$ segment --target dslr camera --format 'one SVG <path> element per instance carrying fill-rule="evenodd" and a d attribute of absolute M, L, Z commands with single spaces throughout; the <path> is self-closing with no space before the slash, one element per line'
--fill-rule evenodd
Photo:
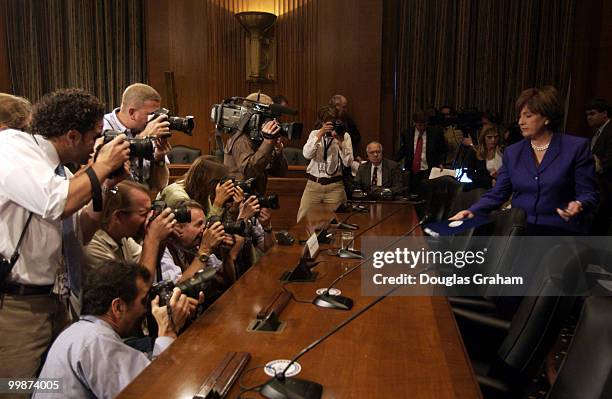
<path fill-rule="evenodd" d="M 176 285 L 181 291 L 181 293 L 196 299 L 199 297 L 199 292 L 205 292 L 211 287 L 216 271 L 214 268 L 205 268 L 195 273 L 191 278 Z M 149 292 L 149 302 L 159 295 L 159 306 L 161 307 L 169 304 L 175 285 L 171 280 L 165 280 L 153 284 Z"/>
<path fill-rule="evenodd" d="M 167 120 L 170 124 L 168 129 L 182 132 L 190 136 L 192 135 L 192 131 L 194 127 L 194 117 L 190 116 L 180 117 L 172 115 L 168 109 L 164 108 L 160 108 L 151 114 L 151 120 L 155 119 L 161 115 L 167 115 Z"/>
<path fill-rule="evenodd" d="M 153 139 L 149 137 L 144 138 L 127 138 L 126 140 L 129 144 L 130 153 L 130 157 L 141 158 L 149 160 L 154 160 L 154 150 Z M 106 130 L 103 132 L 104 140 L 104 145 L 111 141 L 119 135 L 123 133 L 118 131 L 112 130 Z"/>
<path fill-rule="evenodd" d="M 175 219 L 177 223 L 187 223 L 191 222 L 191 215 L 190 211 L 185 205 L 172 209 L 172 211 L 175 215 Z M 167 206 L 165 202 L 161 200 L 157 200 L 152 203 L 152 208 L 153 213 L 150 219 L 151 220 L 155 219 Z"/>
<path fill-rule="evenodd" d="M 214 104 L 211 111 L 211 119 L 215 124 L 217 130 L 232 134 L 238 131 L 243 131 L 249 133 L 252 141 L 263 141 L 261 129 L 265 122 L 279 117 L 284 114 L 293 115 L 297 114 L 296 110 L 276 104 L 265 104 L 239 97 L 232 97 L 224 100 L 221 104 Z M 299 122 L 292 122 L 290 123 L 279 123 L 280 129 L 279 134 L 291 140 L 300 139 L 303 127 L 303 124 Z"/>
<path fill-rule="evenodd" d="M 220 179 L 216 182 L 214 184 L 215 188 L 217 183 L 221 184 L 223 184 L 228 181 L 232 181 L 235 187 L 240 187 L 245 194 L 246 195 L 254 192 L 255 190 L 254 186 L 255 182 L 255 178 L 251 178 L 244 180 L 237 180 L 233 178 L 226 178 Z"/>
<path fill-rule="evenodd" d="M 246 222 L 242 220 L 234 222 L 230 221 L 223 223 L 219 216 L 211 216 L 207 222 L 207 229 L 216 222 L 221 222 L 223 226 L 225 233 L 230 234 L 236 234 L 244 237 L 244 236 L 248 235 Z"/>
<path fill-rule="evenodd" d="M 278 209 L 280 209 L 278 195 L 274 193 L 271 194 L 267 196 L 257 196 L 257 200 L 261 208 Z"/>

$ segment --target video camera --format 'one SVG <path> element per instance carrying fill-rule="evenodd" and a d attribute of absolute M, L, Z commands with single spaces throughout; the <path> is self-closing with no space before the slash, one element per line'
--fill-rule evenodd
<path fill-rule="evenodd" d="M 157 118 L 161 115 L 166 115 L 167 119 L 166 120 L 170 123 L 169 128 L 170 130 L 174 130 L 182 132 L 190 136 L 192 135 L 192 131 L 194 127 L 194 117 L 190 116 L 180 117 L 172 115 L 168 109 L 164 108 L 160 108 L 153 112 L 149 121 L 153 120 Z"/>
<path fill-rule="evenodd" d="M 212 268 L 205 268 L 195 273 L 191 278 L 176 285 L 180 289 L 182 294 L 195 299 L 199 298 L 199 292 L 204 292 L 208 290 L 216 273 L 216 270 Z M 161 307 L 169 304 L 175 285 L 172 280 L 165 280 L 153 284 L 149 292 L 149 302 L 159 295 L 159 306 Z"/>
<path fill-rule="evenodd" d="M 191 214 L 189 209 L 184 205 L 177 208 L 172 209 L 173 214 L 174 212 L 176 223 L 187 223 L 191 222 Z M 151 220 L 155 219 L 167 206 L 165 202 L 161 200 L 157 200 L 152 202 L 152 208 L 153 214 L 150 219 Z"/>
<path fill-rule="evenodd" d="M 267 121 L 275 119 L 284 114 L 291 115 L 296 115 L 297 111 L 293 109 L 276 104 L 265 104 L 239 97 L 232 97 L 224 100 L 221 104 L 214 104 L 211 111 L 211 119 L 215 124 L 218 130 L 228 133 L 233 133 L 237 131 L 243 131 L 249 133 L 252 140 L 257 141 L 262 141 L 263 137 L 261 131 L 263 124 Z M 303 124 L 299 122 L 292 122 L 290 123 L 279 123 L 280 129 L 279 134 L 291 140 L 300 139 L 303 127 Z"/>

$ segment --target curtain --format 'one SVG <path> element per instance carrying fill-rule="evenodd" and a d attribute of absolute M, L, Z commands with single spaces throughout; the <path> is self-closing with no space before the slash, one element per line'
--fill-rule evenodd
<path fill-rule="evenodd" d="M 143 82 L 146 77 L 144 6 L 142 0 L 7 0 L 7 35 L 10 73 L 13 93 L 26 97 L 34 102 L 44 94 L 60 88 L 75 87 L 89 91 L 106 103 L 109 110 L 120 104 L 121 94 L 125 87 L 134 82 Z"/>
<path fill-rule="evenodd" d="M 516 121 L 514 102 L 523 89 L 553 84 L 564 97 L 567 93 L 570 71 L 570 53 L 575 0 L 407 0 L 398 2 L 399 20 L 399 43 L 396 64 L 398 80 L 397 87 L 397 111 L 393 129 L 398 132 L 411 125 L 411 114 L 418 109 L 427 109 L 447 104 L 460 108 L 475 107 L 482 111 L 487 110 L 498 112 L 506 123 Z"/>

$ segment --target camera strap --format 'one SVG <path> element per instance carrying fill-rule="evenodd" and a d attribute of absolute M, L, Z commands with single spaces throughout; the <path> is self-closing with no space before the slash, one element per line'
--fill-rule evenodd
<path fill-rule="evenodd" d="M 9 260 L 9 264 L 10 268 L 8 270 L 7 276 L 11 271 L 14 266 L 18 260 L 20 255 L 19 253 L 19 249 L 21 245 L 27 229 L 31 221 L 33 214 L 34 213 L 30 212 L 27 220 L 22 231 L 15 249 Z"/>

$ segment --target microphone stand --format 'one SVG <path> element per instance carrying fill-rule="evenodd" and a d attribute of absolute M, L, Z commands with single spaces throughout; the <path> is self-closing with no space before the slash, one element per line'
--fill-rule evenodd
<path fill-rule="evenodd" d="M 317 399 L 321 398 L 323 386 L 315 382 L 291 377 L 286 377 L 285 375 L 289 368 L 300 358 L 338 331 L 367 311 L 403 285 L 397 285 L 356 313 L 348 318 L 340 324 L 302 350 L 298 355 L 294 357 L 284 370 L 271 379 L 263 385 L 259 393 L 263 396 L 270 399 L 291 399 L 295 398 L 306 399 Z"/>
<path fill-rule="evenodd" d="M 364 259 L 364 256 L 362 252 L 355 250 L 351 250 L 347 248 L 340 248 L 336 254 L 337 257 L 348 259 Z M 402 208 L 400 208 L 379 221 L 365 230 L 356 235 L 352 240 L 348 242 L 347 247 L 351 245 L 355 240 L 366 232 L 375 227 L 389 218 L 399 211 Z"/>
<path fill-rule="evenodd" d="M 350 310 L 353 305 L 353 301 L 351 298 L 340 295 L 330 295 L 329 292 L 332 287 L 339 281 L 351 273 L 373 257 L 369 256 L 369 257 L 343 273 L 334 280 L 322 294 L 316 296 L 313 300 L 313 304 L 320 307 L 344 310 Z M 411 234 L 418 227 L 424 224 L 430 219 L 431 215 L 427 214 L 408 231 L 384 248 L 382 249 L 386 249 L 393 245 L 405 237 Z"/>

